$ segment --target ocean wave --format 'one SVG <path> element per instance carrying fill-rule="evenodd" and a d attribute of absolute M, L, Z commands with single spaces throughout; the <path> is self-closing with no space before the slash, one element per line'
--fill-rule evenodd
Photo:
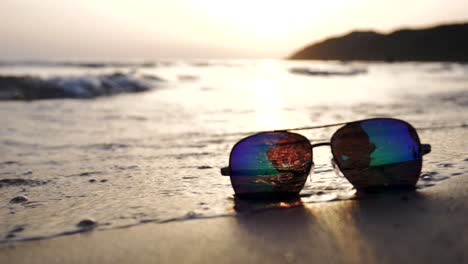
<path fill-rule="evenodd" d="M 360 69 L 340 70 L 312 70 L 308 68 L 291 68 L 289 71 L 294 74 L 298 74 L 312 76 L 352 76 L 360 74 L 364 74 L 367 73 L 367 69 Z"/>
<path fill-rule="evenodd" d="M 128 93 L 141 92 L 149 90 L 153 87 L 155 81 L 161 81 L 161 79 L 157 79 L 148 80 L 148 78 L 140 78 L 120 73 L 115 73 L 111 74 L 74 76 L 65 76 L 45 78 L 30 76 L 0 76 L 0 100 L 28 100 L 47 99 L 70 98 L 80 98 L 82 99 L 113 95 L 123 93 Z"/>
<path fill-rule="evenodd" d="M 143 68 L 151 68 L 159 66 L 167 66 L 167 64 L 163 61 L 158 62 L 154 61 L 140 62 L 101 62 L 97 61 L 83 62 L 54 61 L 0 61 L 0 67 L 55 67 L 61 68 L 65 67 L 84 68 L 105 68 L 109 67 L 118 68 L 136 68 L 134 67 Z"/>

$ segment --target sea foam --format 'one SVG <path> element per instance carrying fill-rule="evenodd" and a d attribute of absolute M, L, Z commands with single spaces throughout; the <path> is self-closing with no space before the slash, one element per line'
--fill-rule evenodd
<path fill-rule="evenodd" d="M 0 76 L 0 100 L 31 100 L 42 99 L 65 98 L 94 98 L 100 96 L 106 96 L 123 93 L 130 93 L 146 91 L 151 89 L 155 80 L 151 80 L 121 73 L 112 73 L 114 74 L 91 75 L 50 77 L 46 78 L 30 76 Z"/>

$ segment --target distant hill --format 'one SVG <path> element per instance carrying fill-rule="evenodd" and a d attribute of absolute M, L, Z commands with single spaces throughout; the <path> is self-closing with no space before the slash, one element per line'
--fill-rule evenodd
<path fill-rule="evenodd" d="M 345 60 L 400 61 L 468 61 L 468 23 L 456 24 L 444 25 L 423 29 L 411 30 L 413 29 L 404 29 L 393 32 L 389 34 L 382 34 L 372 31 L 356 31 L 340 37 L 332 38 L 310 45 L 292 54 L 288 59 L 299 60 Z"/>

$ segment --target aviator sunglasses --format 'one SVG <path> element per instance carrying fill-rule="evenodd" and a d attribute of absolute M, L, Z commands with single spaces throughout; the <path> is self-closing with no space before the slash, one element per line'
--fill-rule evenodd
<path fill-rule="evenodd" d="M 422 170 L 422 156 L 430 152 L 432 147 L 428 144 L 421 144 L 415 128 L 405 121 L 391 118 L 373 118 L 357 121 L 318 126 L 260 132 L 242 139 L 232 148 L 229 160 L 229 167 L 221 168 L 221 175 L 230 176 L 231 183 L 237 197 L 242 198 L 277 198 L 297 196 L 302 189 L 313 166 L 313 148 L 323 146 L 330 146 L 333 157 L 332 164 L 336 172 L 343 175 L 357 190 L 372 190 L 384 188 L 414 188 Z M 342 126 L 332 136 L 330 142 L 325 142 L 313 144 L 304 136 L 290 131 L 306 130 L 337 126 Z"/>

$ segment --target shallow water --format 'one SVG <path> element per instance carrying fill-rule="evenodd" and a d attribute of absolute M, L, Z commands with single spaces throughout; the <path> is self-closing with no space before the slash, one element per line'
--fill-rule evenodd
<path fill-rule="evenodd" d="M 453 177 L 465 177 L 468 173 L 467 137 L 468 117 L 468 65 L 440 63 L 365 63 L 258 61 L 169 61 L 151 64 L 85 66 L 77 64 L 29 64 L 15 65 L 3 64 L 0 68 L 0 75 L 36 75 L 44 78 L 108 74 L 118 72 L 129 75 L 150 76 L 166 80 L 153 85 L 152 91 L 84 100 L 62 99 L 25 102 L 21 101 L 0 101 L 0 220 L 0 242 L 43 238 L 83 231 L 77 224 L 88 217 L 97 221 L 97 229 L 125 227 L 148 222 L 163 222 L 235 215 L 245 210 L 234 197 L 229 178 L 220 176 L 219 168 L 226 166 L 231 147 L 248 132 L 334 123 L 378 116 L 390 116 L 406 120 L 417 128 L 422 142 L 432 144 L 432 153 L 424 157 L 423 172 L 417 188 L 427 188 Z M 314 150 L 315 169 L 300 196 L 303 204 L 355 198 L 353 187 L 343 178 L 336 175 L 330 164 L 331 153 L 328 147 Z M 328 141 L 337 127 L 300 132 L 314 142 Z M 250 210 L 293 206 L 296 202 L 288 203 L 264 203 L 246 208 Z M 307 69 L 311 72 L 329 72 L 329 74 L 299 74 L 290 69 Z M 28 201 L 9 202 L 17 196 L 24 196 Z"/>

